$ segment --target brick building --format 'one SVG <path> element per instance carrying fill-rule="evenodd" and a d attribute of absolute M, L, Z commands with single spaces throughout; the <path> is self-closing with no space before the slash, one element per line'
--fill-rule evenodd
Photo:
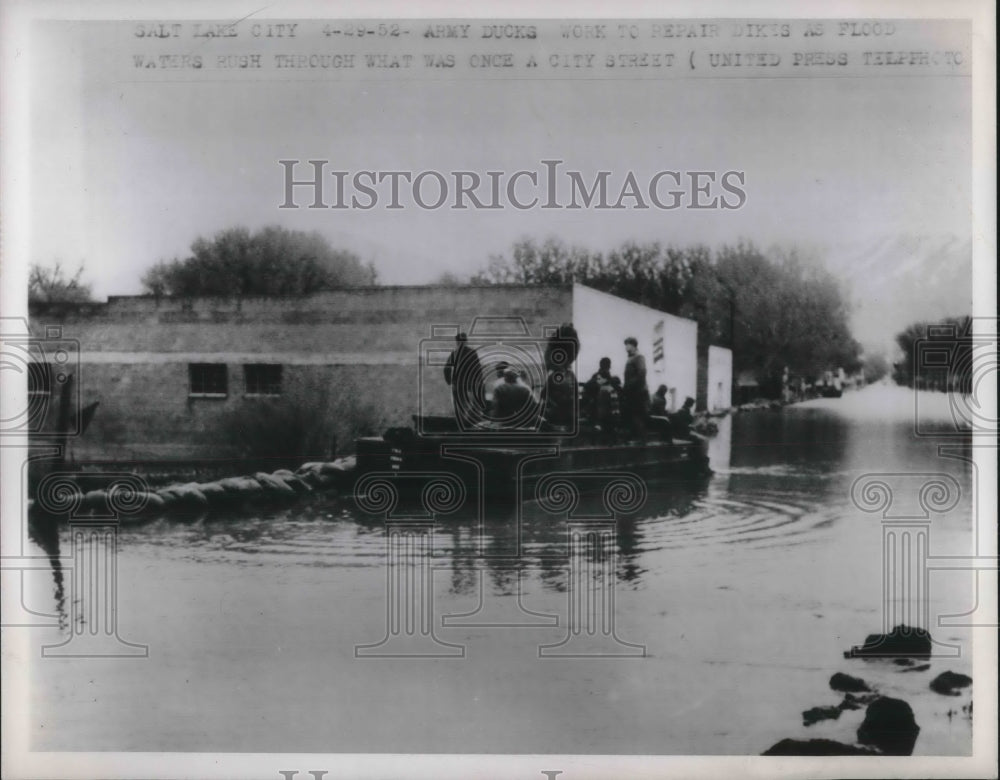
<path fill-rule="evenodd" d="M 615 373 L 622 373 L 625 335 L 635 335 L 648 362 L 650 390 L 662 383 L 675 389 L 675 404 L 695 393 L 697 324 L 578 286 L 376 287 L 319 293 L 305 298 L 250 297 L 237 299 L 197 298 L 111 297 L 106 303 L 33 305 L 30 331 L 43 350 L 39 362 L 48 366 L 34 372 L 29 392 L 43 410 L 38 427 L 51 429 L 70 402 L 75 410 L 100 402 L 86 434 L 69 440 L 69 457 L 81 462 L 95 460 L 140 462 L 229 457 L 252 430 L 275 427 L 281 444 L 284 424 L 289 438 L 302 434 L 303 420 L 315 455 L 327 456 L 335 440 L 341 452 L 351 451 L 354 436 L 408 423 L 414 413 L 451 414 L 451 400 L 439 365 L 453 345 L 456 330 L 465 330 L 481 349 L 484 365 L 501 353 L 490 343 L 530 345 L 539 343 L 560 323 L 573 321 L 582 339 L 577 371 L 581 382 L 591 375 L 601 355 L 611 356 Z M 60 396 L 58 389 L 67 377 L 72 390 Z"/>

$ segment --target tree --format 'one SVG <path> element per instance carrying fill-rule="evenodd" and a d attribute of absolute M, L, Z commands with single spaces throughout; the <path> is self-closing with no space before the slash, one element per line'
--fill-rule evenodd
<path fill-rule="evenodd" d="M 972 319 L 968 316 L 945 318 L 936 322 L 919 322 L 910 324 L 894 338 L 904 357 L 893 366 L 893 379 L 897 384 L 922 389 L 971 393 L 974 364 L 972 333 Z"/>
<path fill-rule="evenodd" d="M 839 367 L 851 372 L 859 369 L 861 348 L 850 333 L 845 296 L 834 276 L 816 267 L 807 268 L 796 251 L 773 250 L 766 255 L 749 242 L 721 247 L 714 253 L 702 245 L 679 247 L 629 242 L 605 255 L 549 239 L 540 245 L 527 238 L 515 243 L 511 257 L 493 256 L 484 270 L 472 278 L 474 282 L 489 284 L 564 284 L 577 282 L 668 313 L 696 320 L 699 326 L 699 349 L 711 344 L 726 344 L 734 349 L 734 371 L 753 370 L 764 387 L 777 395 L 785 367 L 813 376 Z"/>
<path fill-rule="evenodd" d="M 82 264 L 73 276 L 68 276 L 62 267 L 61 263 L 57 261 L 54 266 L 50 268 L 37 264 L 33 264 L 30 269 L 28 290 L 29 302 L 35 303 L 50 302 L 88 302 L 93 300 L 91 285 L 82 281 L 83 269 Z"/>
<path fill-rule="evenodd" d="M 191 246 L 191 256 L 183 260 L 161 261 L 148 270 L 142 279 L 143 288 L 151 294 L 178 296 L 305 295 L 314 292 L 375 284 L 376 272 L 370 263 L 366 265 L 352 252 L 332 248 L 319 232 L 292 231 L 271 225 L 253 233 L 242 227 L 221 231 L 211 239 L 197 238 Z"/>

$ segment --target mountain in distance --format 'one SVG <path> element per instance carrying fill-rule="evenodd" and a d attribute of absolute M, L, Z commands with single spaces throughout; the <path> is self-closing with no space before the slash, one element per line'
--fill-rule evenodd
<path fill-rule="evenodd" d="M 907 325 L 920 321 L 935 321 L 945 317 L 972 315 L 972 240 L 951 234 L 933 235 L 900 235 L 835 247 L 826 256 L 826 264 L 829 270 L 845 282 L 849 299 L 852 305 L 851 322 L 854 337 L 868 350 L 885 352 L 891 359 L 897 350 L 894 339 Z"/>

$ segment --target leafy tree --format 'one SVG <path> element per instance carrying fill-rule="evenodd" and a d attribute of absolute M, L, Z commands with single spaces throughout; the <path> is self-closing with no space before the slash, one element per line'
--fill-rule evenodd
<path fill-rule="evenodd" d="M 82 281 L 83 269 L 82 265 L 73 276 L 68 276 L 60 262 L 56 262 L 54 266 L 50 268 L 35 263 L 30 267 L 28 291 L 29 301 L 34 303 L 49 302 L 88 302 L 93 300 L 91 285 Z"/>
<path fill-rule="evenodd" d="M 254 233 L 242 227 L 221 231 L 211 239 L 197 238 L 191 246 L 191 256 L 183 260 L 161 261 L 148 270 L 141 280 L 145 290 L 155 295 L 190 296 L 303 295 L 319 291 L 375 284 L 376 272 L 371 264 L 364 265 L 354 253 L 333 248 L 319 232 L 292 231 L 271 225 Z"/>
<path fill-rule="evenodd" d="M 801 373 L 816 375 L 839 366 L 850 372 L 859 369 L 860 345 L 853 339 L 848 324 L 848 311 L 843 292 L 833 275 L 803 263 L 797 252 L 774 250 L 766 255 L 749 242 L 721 248 L 713 254 L 706 246 L 677 247 L 629 242 L 605 255 L 549 239 L 540 244 L 525 238 L 514 245 L 511 257 L 497 256 L 472 281 L 480 283 L 562 284 L 576 282 L 673 314 L 694 319 L 699 323 L 699 345 L 724 344 L 734 348 L 735 371 L 753 370 L 773 394 L 777 392 L 785 366 Z"/>
<path fill-rule="evenodd" d="M 903 358 L 893 366 L 893 379 L 898 384 L 916 388 L 943 391 L 956 391 L 968 394 L 972 389 L 973 356 L 972 323 L 970 316 L 944 318 L 936 322 L 922 322 L 912 323 L 896 336 L 896 342 L 902 352 Z M 921 343 L 933 348 L 934 360 L 928 360 L 930 353 L 919 348 Z"/>

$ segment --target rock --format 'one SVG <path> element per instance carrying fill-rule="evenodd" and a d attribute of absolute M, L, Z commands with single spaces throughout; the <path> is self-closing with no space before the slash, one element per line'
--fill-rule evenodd
<path fill-rule="evenodd" d="M 928 631 L 899 624 L 889 634 L 869 634 L 862 647 L 855 646 L 844 654 L 846 658 L 859 657 L 930 657 L 932 639 Z"/>
<path fill-rule="evenodd" d="M 802 713 L 803 721 L 803 725 L 808 726 L 823 720 L 835 720 L 839 718 L 842 711 L 840 707 L 830 706 L 824 707 L 814 707 Z"/>
<path fill-rule="evenodd" d="M 919 665 L 911 666 L 900 670 L 901 673 L 912 672 L 921 672 L 926 671 L 930 669 L 930 664 L 921 664 Z"/>
<path fill-rule="evenodd" d="M 301 476 L 308 474 L 320 472 L 325 464 L 322 462 L 307 462 L 298 468 L 295 473 L 296 475 Z"/>
<path fill-rule="evenodd" d="M 837 672 L 830 678 L 829 685 L 832 690 L 842 692 L 868 692 L 871 690 L 864 680 L 843 673 Z"/>
<path fill-rule="evenodd" d="M 945 671 L 932 680 L 929 686 L 932 690 L 942 695 L 959 696 L 961 689 L 971 686 L 972 682 L 972 678 L 966 675 L 949 671 Z"/>
<path fill-rule="evenodd" d="M 887 697 L 880 697 L 868 705 L 864 720 L 857 730 L 858 741 L 862 744 L 876 747 L 883 753 L 889 755 L 911 755 L 921 728 L 916 724 L 911 706 L 904 701 Z"/>
<path fill-rule="evenodd" d="M 777 743 L 763 753 L 764 756 L 843 756 L 862 755 L 869 756 L 878 754 L 868 749 L 827 739 L 821 739 L 799 740 L 786 738 Z"/>

